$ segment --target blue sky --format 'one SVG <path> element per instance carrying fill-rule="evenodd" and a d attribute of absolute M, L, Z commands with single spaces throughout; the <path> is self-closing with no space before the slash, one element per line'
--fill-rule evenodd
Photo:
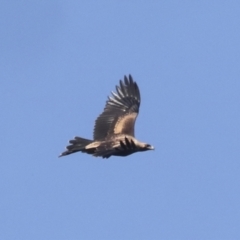
<path fill-rule="evenodd" d="M 107 239 L 240 239 L 240 190 L 240 124 L 240 1 L 192 1 L 2 1 L 0 9 L 0 46 L 1 50 L 0 59 L 1 157 L 0 180 L 0 239 Z M 91 139 L 95 119 L 102 111 L 107 97 L 124 75 L 130 72 L 140 87 L 142 102 L 135 129 L 136 137 L 155 146 L 155 151 L 134 154 L 125 158 L 113 157 L 106 160 L 79 153 L 58 159 L 59 153 L 63 151 L 69 139 L 76 135 Z"/>

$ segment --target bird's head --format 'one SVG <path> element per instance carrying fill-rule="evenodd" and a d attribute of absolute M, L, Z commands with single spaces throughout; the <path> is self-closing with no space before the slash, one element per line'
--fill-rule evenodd
<path fill-rule="evenodd" d="M 154 147 L 153 146 L 149 144 L 145 144 L 144 148 L 146 149 L 144 150 L 154 150 Z"/>

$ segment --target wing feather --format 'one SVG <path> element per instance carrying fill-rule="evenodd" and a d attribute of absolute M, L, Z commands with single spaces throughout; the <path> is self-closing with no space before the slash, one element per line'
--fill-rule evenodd
<path fill-rule="evenodd" d="M 137 83 L 133 79 L 131 75 L 128 76 L 130 77 L 124 76 L 124 81 L 120 80 L 119 86 L 116 86 L 116 92 L 112 92 L 112 96 L 109 96 L 105 106 L 104 110 L 95 121 L 94 134 L 94 140 L 100 140 L 115 134 L 125 134 L 129 135 L 134 136 L 134 127 L 135 121 L 139 112 L 140 102 L 140 92 Z"/>

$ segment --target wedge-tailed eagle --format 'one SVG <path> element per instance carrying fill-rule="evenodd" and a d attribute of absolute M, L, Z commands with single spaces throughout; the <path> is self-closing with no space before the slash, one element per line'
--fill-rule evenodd
<path fill-rule="evenodd" d="M 124 81 L 120 80 L 119 86 L 116 86 L 116 93 L 112 91 L 112 96 L 109 96 L 105 106 L 104 110 L 95 121 L 95 124 L 93 136 L 93 140 L 77 137 L 69 141 L 70 145 L 66 147 L 66 151 L 61 154 L 60 157 L 80 151 L 95 156 L 99 156 L 104 158 L 108 158 L 111 156 L 126 156 L 136 152 L 145 151 L 154 149 L 154 147 L 149 144 L 138 141 L 134 136 L 134 125 L 139 112 L 140 102 L 140 92 L 137 83 L 133 79 L 131 75 L 128 76 L 130 77 L 124 76 Z"/>

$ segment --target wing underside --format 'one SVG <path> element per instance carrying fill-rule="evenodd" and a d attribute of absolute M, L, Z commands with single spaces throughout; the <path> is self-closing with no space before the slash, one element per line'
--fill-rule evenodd
<path fill-rule="evenodd" d="M 139 111 L 140 103 L 140 92 L 136 82 L 134 82 L 131 75 L 128 77 L 124 76 L 124 81 L 120 80 L 119 86 L 116 86 L 116 93 L 112 91 L 112 96 L 108 97 L 103 113 L 97 118 L 95 122 L 94 133 L 94 140 L 98 140 L 103 139 L 114 134 L 126 134 L 134 137 L 134 125 Z"/>

